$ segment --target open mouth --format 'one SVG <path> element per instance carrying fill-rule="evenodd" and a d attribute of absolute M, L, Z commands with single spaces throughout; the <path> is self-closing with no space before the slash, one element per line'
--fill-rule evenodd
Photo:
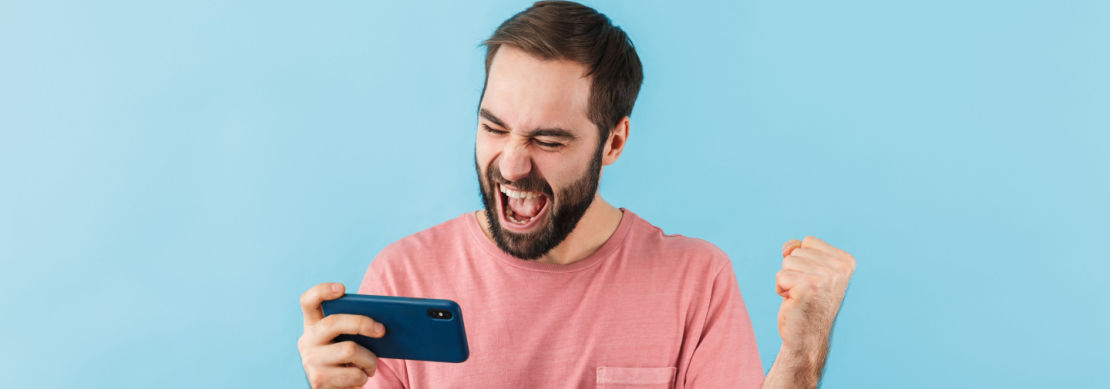
<path fill-rule="evenodd" d="M 548 196 L 540 192 L 524 191 L 497 183 L 498 197 L 498 209 L 502 226 L 515 231 L 526 231 L 532 229 L 542 219 L 546 216 L 549 202 Z"/>

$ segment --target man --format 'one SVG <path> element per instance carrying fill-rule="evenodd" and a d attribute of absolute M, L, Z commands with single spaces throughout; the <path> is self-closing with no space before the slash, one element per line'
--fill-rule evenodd
<path fill-rule="evenodd" d="M 777 276 L 777 289 L 784 299 L 777 322 L 784 344 L 770 372 L 764 377 L 752 329 L 728 256 L 707 241 L 665 234 L 630 211 L 613 207 L 597 194 L 601 170 L 618 159 L 630 134 L 629 117 L 642 80 L 640 60 L 625 33 L 593 9 L 571 2 L 540 2 L 504 22 L 487 42 L 486 83 L 479 105 L 475 157 L 483 210 L 464 215 L 389 245 L 370 263 L 359 293 L 452 299 L 464 309 L 471 358 L 460 364 L 381 359 L 353 342 L 331 343 L 339 333 L 381 337 L 387 330 L 370 318 L 354 315 L 321 315 L 320 303 L 343 295 L 342 284 L 319 284 L 302 295 L 305 331 L 297 344 L 312 387 L 424 388 L 671 387 L 815 387 L 824 362 L 829 333 L 855 264 L 852 256 L 813 237 L 785 243 L 783 269 Z"/>

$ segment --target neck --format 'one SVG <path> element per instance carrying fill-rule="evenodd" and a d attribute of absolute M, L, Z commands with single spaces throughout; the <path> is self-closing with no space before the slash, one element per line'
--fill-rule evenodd
<path fill-rule="evenodd" d="M 561 243 L 539 258 L 535 262 L 566 265 L 583 260 L 598 250 L 610 237 L 616 230 L 623 216 L 623 212 L 605 201 L 600 195 L 596 195 L 590 206 L 575 227 Z M 488 221 L 484 216 L 484 212 L 477 210 L 477 218 L 481 227 L 488 239 L 493 240 Z"/>

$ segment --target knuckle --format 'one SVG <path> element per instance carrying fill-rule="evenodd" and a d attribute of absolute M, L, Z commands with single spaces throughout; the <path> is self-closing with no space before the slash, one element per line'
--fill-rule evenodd
<path fill-rule="evenodd" d="M 319 354 L 316 349 L 310 347 L 306 347 L 301 353 L 302 365 L 305 367 L 306 371 L 312 367 L 320 364 L 318 360 L 319 358 Z"/>
<path fill-rule="evenodd" d="M 303 337 L 307 347 L 311 341 L 315 341 L 320 334 L 322 329 L 326 328 L 326 324 L 322 321 L 321 321 L 306 328 L 303 335 Z"/>
<path fill-rule="evenodd" d="M 837 270 L 840 273 L 848 273 L 852 271 L 854 267 L 852 256 L 844 255 L 835 256 L 835 260 L 832 261 L 833 268 Z"/>
<path fill-rule="evenodd" d="M 313 289 L 309 289 L 301 295 L 300 300 L 300 304 L 304 307 L 310 307 L 312 304 L 312 295 Z"/>
<path fill-rule="evenodd" d="M 776 281 L 778 281 L 780 282 L 787 276 L 786 271 L 787 270 L 781 270 L 776 273 Z"/>
<path fill-rule="evenodd" d="M 354 357 L 357 353 L 358 349 L 358 345 L 352 341 L 343 341 L 339 350 L 339 355 L 345 360 L 349 360 Z"/>
<path fill-rule="evenodd" d="M 346 315 L 337 317 L 332 325 L 336 333 L 350 333 L 352 328 L 356 328 L 359 324 L 357 318 L 349 315 Z"/>
<path fill-rule="evenodd" d="M 360 316 L 358 322 L 358 327 L 357 329 L 359 333 L 367 334 L 371 333 L 374 325 L 374 321 L 370 318 L 365 316 Z"/>
<path fill-rule="evenodd" d="M 315 331 L 318 332 L 324 329 L 333 327 L 341 323 L 343 316 L 342 314 L 335 314 L 333 315 L 329 315 L 324 317 L 313 325 Z"/>

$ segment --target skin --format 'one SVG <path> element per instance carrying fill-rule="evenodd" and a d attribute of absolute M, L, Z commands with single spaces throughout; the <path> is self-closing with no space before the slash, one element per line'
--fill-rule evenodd
<path fill-rule="evenodd" d="M 776 291 L 784 299 L 778 315 L 778 327 L 783 343 L 778 355 L 763 384 L 763 388 L 816 388 L 821 375 L 828 349 L 829 336 L 855 266 L 855 259 L 848 253 L 812 236 L 807 236 L 802 240 L 792 239 L 783 245 L 783 269 L 776 274 Z"/>
<path fill-rule="evenodd" d="M 538 172 L 556 192 L 583 176 L 598 147 L 600 133 L 587 116 L 590 85 L 585 66 L 570 61 L 541 59 L 509 46 L 503 46 L 494 58 L 480 108 L 498 120 L 479 115 L 475 154 L 481 178 L 494 163 L 505 179 L 512 181 Z M 811 388 L 817 386 L 828 349 L 828 338 L 855 265 L 852 255 L 811 236 L 802 240 L 792 239 L 783 245 L 783 268 L 776 276 L 776 289 L 784 299 L 778 315 L 778 325 L 783 344 L 771 370 L 765 379 L 763 388 Z M 370 351 L 350 342 L 330 343 L 337 334 L 357 334 L 379 337 L 386 331 L 370 318 L 354 315 L 322 316 L 321 302 L 343 296 L 342 284 L 324 283 L 309 289 L 301 298 L 305 330 L 298 343 L 305 371 L 313 388 L 360 387 L 374 372 L 378 360 Z M 543 263 L 570 264 L 584 259 L 601 247 L 615 231 L 623 213 L 595 193 L 593 201 L 575 228 L 564 241 L 536 260 Z M 602 166 L 609 166 L 619 158 L 629 136 L 629 117 L 623 117 L 602 145 Z M 492 241 L 488 220 L 478 211 L 479 224 Z M 559 129 L 562 136 L 554 136 L 540 129 Z"/>
<path fill-rule="evenodd" d="M 598 145 L 600 135 L 596 125 L 587 118 L 591 79 L 585 77 L 586 69 L 583 65 L 569 61 L 543 61 L 513 47 L 505 46 L 500 48 L 492 63 L 480 110 L 491 113 L 501 124 L 480 115 L 476 141 L 476 159 L 483 178 L 490 165 L 496 163 L 503 177 L 511 181 L 526 177 L 534 171 L 539 173 L 557 193 L 585 174 Z M 564 241 L 535 261 L 544 263 L 567 264 L 584 259 L 606 242 L 620 223 L 622 212 L 595 193 L 593 201 L 575 228 Z M 629 119 L 625 116 L 611 132 L 603 146 L 602 169 L 616 161 L 623 150 L 629 131 Z M 571 137 L 544 136 L 539 129 L 560 129 Z M 490 237 L 489 222 L 482 213 L 477 212 L 483 230 Z"/>
<path fill-rule="evenodd" d="M 300 299 L 304 320 L 304 331 L 297 344 L 308 380 L 312 388 L 361 388 L 376 371 L 377 357 L 367 349 L 351 341 L 332 343 L 333 339 L 341 334 L 357 334 L 378 338 L 385 335 L 385 327 L 368 317 L 359 315 L 339 314 L 324 316 L 321 306 L 323 301 L 336 299 L 344 295 L 344 285 L 337 283 L 324 283 L 315 286 L 306 291 Z"/>

